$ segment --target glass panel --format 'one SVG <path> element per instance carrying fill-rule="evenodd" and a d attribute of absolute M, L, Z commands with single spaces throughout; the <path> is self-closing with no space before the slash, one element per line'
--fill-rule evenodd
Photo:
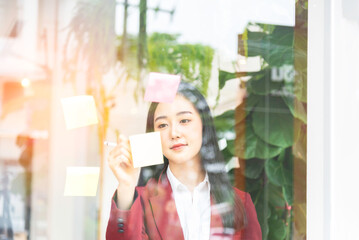
<path fill-rule="evenodd" d="M 308 4 L 307 0 L 245 1 L 230 0 L 216 1 L 89 0 L 76 2 L 51 0 L 47 1 L 32 0 L 0 5 L 0 13 L 8 9 L 16 13 L 19 24 L 15 35 L 9 31 L 0 33 L 0 164 L 1 168 L 0 223 L 0 239 L 106 239 L 113 239 L 168 238 L 191 239 L 201 237 L 212 239 L 217 236 L 239 239 L 306 239 L 307 41 L 307 18 Z M 146 129 L 159 132 L 165 164 L 143 167 L 141 174 L 131 166 L 136 150 L 134 141 L 122 140 L 123 148 L 116 146 L 119 136 L 126 137 L 146 133 Z M 181 76 L 180 97 L 174 95 L 174 102 L 154 105 L 144 99 L 147 87 L 152 83 L 151 72 Z M 172 85 L 164 87 L 174 76 L 165 78 L 158 87 L 160 94 L 169 94 Z M 64 116 L 64 97 L 82 96 L 69 105 L 69 115 Z M 81 128 L 67 129 L 69 116 Z M 1 24 L 0 29 L 9 29 L 11 22 L 6 14 L 6 21 Z M 147 144 L 140 145 L 140 152 L 157 140 L 147 140 Z M 167 181 L 158 183 L 161 173 Z M 70 187 L 79 189 L 71 194 Z M 131 207 L 131 212 L 119 211 Z M 134 192 L 135 185 L 143 187 Z M 94 105 L 96 114 L 90 113 Z M 91 123 L 79 122 L 91 119 Z"/>

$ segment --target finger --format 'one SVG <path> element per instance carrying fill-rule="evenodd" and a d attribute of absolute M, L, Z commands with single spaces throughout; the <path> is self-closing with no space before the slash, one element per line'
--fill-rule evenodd
<path fill-rule="evenodd" d="M 128 139 L 125 135 L 121 134 L 120 134 L 117 140 L 118 142 L 119 143 L 124 142 L 128 142 Z"/>
<path fill-rule="evenodd" d="M 129 160 L 126 156 L 122 155 L 120 155 L 117 159 L 119 165 L 121 166 L 132 167 L 132 166 Z"/>
<path fill-rule="evenodd" d="M 120 142 L 118 145 L 119 148 L 123 148 L 127 150 L 125 151 L 131 152 L 131 150 L 129 142 Z"/>
<path fill-rule="evenodd" d="M 108 160 L 111 161 L 112 161 L 118 157 L 121 153 L 121 148 L 117 146 L 115 148 L 111 150 L 108 156 Z"/>
<path fill-rule="evenodd" d="M 112 170 L 113 168 L 113 171 L 117 171 L 123 168 L 127 168 L 131 167 L 131 165 L 128 160 L 124 155 L 120 154 L 115 157 L 112 157 L 110 161 L 109 159 L 109 165 Z"/>
<path fill-rule="evenodd" d="M 124 156 L 124 158 L 125 156 L 127 160 L 130 160 L 131 158 L 131 153 L 125 149 L 123 148 L 120 149 L 120 154 Z"/>
<path fill-rule="evenodd" d="M 129 159 L 133 158 L 132 157 L 132 155 L 130 151 L 129 150 L 127 145 L 122 145 L 122 144 L 117 146 L 109 153 L 109 157 L 112 158 L 108 160 L 113 161 L 111 160 L 116 159 L 119 155 L 123 154 L 124 155 Z"/>

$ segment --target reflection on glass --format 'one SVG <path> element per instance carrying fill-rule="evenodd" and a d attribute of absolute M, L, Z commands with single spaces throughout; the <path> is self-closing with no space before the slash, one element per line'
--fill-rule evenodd
<path fill-rule="evenodd" d="M 149 72 L 157 72 L 176 75 L 196 88 L 207 99 L 199 101 L 194 93 L 184 96 L 201 113 L 203 128 L 210 126 L 208 107 L 212 110 L 215 132 L 203 131 L 202 143 L 199 147 L 201 157 L 212 161 L 202 161 L 205 172 L 201 187 L 192 191 L 182 190 L 180 183 L 173 199 L 167 196 L 169 183 L 153 184 L 149 179 L 158 177 L 165 166 L 158 165 L 142 169 L 138 186 L 149 184 L 143 196 L 157 193 L 167 202 L 155 201 L 152 208 L 156 214 L 166 214 L 168 223 L 157 225 L 166 234 L 181 234 L 185 231 L 192 232 L 190 223 L 185 224 L 187 212 L 200 220 L 200 215 L 182 208 L 174 200 L 179 198 L 191 203 L 192 193 L 197 192 L 207 204 L 198 204 L 204 215 L 214 213 L 209 222 L 203 221 L 209 234 L 236 234 L 240 232 L 231 225 L 233 218 L 240 222 L 243 214 L 231 211 L 241 209 L 231 185 L 248 194 L 253 201 L 253 209 L 242 202 L 249 221 L 256 212 L 263 239 L 306 239 L 306 97 L 307 1 L 236 1 L 213 1 L 91 0 L 72 3 L 68 1 L 0 1 L 0 14 L 3 18 L 0 24 L 0 148 L 1 183 L 0 208 L 0 239 L 104 239 L 111 208 L 110 201 L 119 183 L 111 172 L 107 159 L 113 148 L 103 146 L 104 141 L 116 142 L 118 137 L 145 133 L 148 104 L 144 99 Z M 90 94 L 94 98 L 98 120 L 96 125 L 67 130 L 61 106 L 61 98 Z M 95 197 L 65 197 L 66 167 L 99 167 L 98 191 Z M 119 234 L 118 224 L 126 225 L 125 221 L 116 217 L 114 231 Z M 206 186 L 210 188 L 212 202 L 208 203 Z M 148 221 L 148 229 L 155 229 L 157 223 Z M 145 211 L 142 219 L 150 219 L 149 211 Z M 188 171 L 189 179 L 196 179 L 196 175 Z M 70 114 L 78 121 L 80 112 Z M 192 227 L 198 229 L 198 220 Z M 150 209 L 146 202 L 144 209 Z"/>

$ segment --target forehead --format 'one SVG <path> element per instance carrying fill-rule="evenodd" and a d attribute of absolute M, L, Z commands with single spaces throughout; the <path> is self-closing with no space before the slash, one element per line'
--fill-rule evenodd
<path fill-rule="evenodd" d="M 189 100 L 182 96 L 177 94 L 174 101 L 171 103 L 159 103 L 155 111 L 154 117 L 161 116 L 163 115 L 166 116 L 173 114 L 175 114 L 182 111 L 190 111 L 194 114 L 198 114 L 199 115 L 197 111 L 193 105 Z"/>

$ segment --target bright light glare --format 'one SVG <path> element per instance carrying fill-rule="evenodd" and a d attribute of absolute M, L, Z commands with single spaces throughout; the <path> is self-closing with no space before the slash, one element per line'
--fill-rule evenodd
<path fill-rule="evenodd" d="M 29 79 L 27 78 L 23 78 L 25 79 L 22 79 L 21 83 L 22 87 L 26 88 L 30 86 L 31 83 Z"/>

